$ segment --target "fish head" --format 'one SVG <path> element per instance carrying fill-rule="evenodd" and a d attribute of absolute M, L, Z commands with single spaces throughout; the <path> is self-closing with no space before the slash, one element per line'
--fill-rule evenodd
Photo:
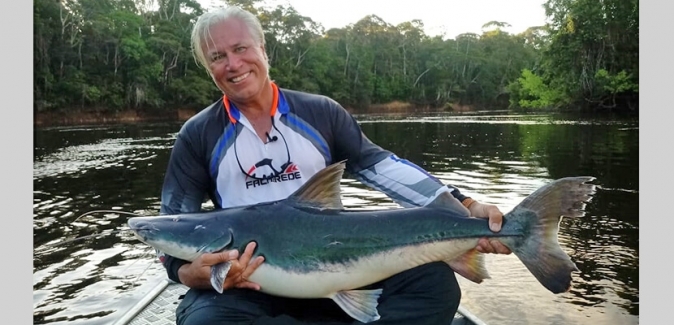
<path fill-rule="evenodd" d="M 214 219 L 206 218 L 202 215 L 197 214 L 193 215 L 168 215 L 149 217 L 136 217 L 128 219 L 128 224 L 131 230 L 139 240 L 168 255 L 186 260 L 192 261 L 202 254 L 221 251 L 229 247 L 232 243 L 232 233 L 230 228 Z"/>

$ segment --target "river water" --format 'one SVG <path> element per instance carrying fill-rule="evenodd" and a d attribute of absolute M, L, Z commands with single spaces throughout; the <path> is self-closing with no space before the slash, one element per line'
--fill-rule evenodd
<path fill-rule="evenodd" d="M 573 273 L 573 287 L 569 292 L 555 295 L 543 288 L 514 255 L 487 255 L 487 265 L 491 278 L 477 285 L 459 277 L 463 293 L 462 304 L 488 324 L 639 324 L 639 220 L 638 207 L 639 185 L 639 132 L 637 119 L 606 119 L 552 115 L 491 114 L 469 115 L 383 116 L 357 116 L 366 135 L 380 145 L 418 164 L 445 182 L 456 186 L 475 199 L 497 205 L 506 212 L 539 187 L 557 178 L 583 175 L 596 176 L 597 193 L 586 208 L 587 214 L 583 219 L 562 219 L 559 242 L 581 271 Z M 34 324 L 111 324 L 136 302 L 154 283 L 148 282 L 164 272 L 148 247 L 126 233 L 115 232 L 125 227 L 125 217 L 113 213 L 99 214 L 78 218 L 81 214 L 94 210 L 119 210 L 151 215 L 158 214 L 160 188 L 169 154 L 180 123 L 146 124 L 37 128 L 34 132 L 34 220 L 33 224 L 34 260 Z M 387 197 L 347 177 L 343 182 L 343 200 L 346 208 L 397 208 Z M 106 235 L 48 248 L 44 245 L 98 233 Z"/>

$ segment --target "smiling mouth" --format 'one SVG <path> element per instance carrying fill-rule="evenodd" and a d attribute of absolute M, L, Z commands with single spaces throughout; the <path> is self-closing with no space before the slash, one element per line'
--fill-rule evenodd
<path fill-rule="evenodd" d="M 238 83 L 242 81 L 247 78 L 250 74 L 250 72 L 248 72 L 244 74 L 233 78 L 230 78 L 229 81 L 233 83 Z"/>

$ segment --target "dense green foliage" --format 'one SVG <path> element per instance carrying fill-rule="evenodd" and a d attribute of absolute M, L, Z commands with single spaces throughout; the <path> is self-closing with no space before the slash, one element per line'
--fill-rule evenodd
<path fill-rule="evenodd" d="M 254 11 L 263 24 L 271 67 L 270 74 L 279 86 L 325 94 L 355 109 L 379 103 L 406 102 L 419 106 L 444 107 L 455 104 L 489 108 L 624 107 L 638 96 L 638 0 L 549 0 L 545 6 L 550 23 L 515 35 L 503 31 L 508 23 L 492 21 L 484 24 L 482 34 L 464 33 L 452 39 L 425 34 L 423 22 L 415 20 L 393 26 L 373 14 L 345 27 L 325 31 L 321 25 L 288 6 L 269 7 L 261 0 L 230 0 L 219 3 L 237 4 Z M 195 0 L 34 0 L 34 108 L 36 112 L 62 110 L 161 110 L 204 107 L 220 96 L 204 68 L 197 65 L 191 54 L 189 37 L 193 22 L 205 9 Z"/>
<path fill-rule="evenodd" d="M 639 42 L 639 0 L 548 0 L 544 6 L 549 22 L 546 27 L 548 35 L 545 46 L 541 48 L 541 63 L 535 71 L 523 71 L 522 76 L 510 86 L 511 93 L 510 100 L 514 107 L 561 107 L 570 106 L 609 109 L 620 108 L 635 109 L 638 102 L 638 88 L 639 66 L 638 62 Z"/>

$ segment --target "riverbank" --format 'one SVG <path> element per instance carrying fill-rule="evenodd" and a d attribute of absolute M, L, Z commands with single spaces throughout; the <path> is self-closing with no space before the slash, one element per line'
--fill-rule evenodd
<path fill-rule="evenodd" d="M 138 123 L 143 122 L 158 122 L 175 121 L 184 122 L 199 111 L 195 109 L 187 109 L 183 108 L 179 109 L 157 111 L 135 110 L 127 110 L 112 112 L 104 110 L 86 110 L 50 112 L 33 112 L 34 127 L 66 126 L 77 125 L 110 124 Z M 403 113 L 444 112 L 450 111 L 457 112 L 466 112 L 475 111 L 474 107 L 467 105 L 451 105 L 446 108 L 442 108 L 426 106 L 422 107 L 408 103 L 400 102 L 393 102 L 385 104 L 374 104 L 365 109 L 360 109 L 346 108 L 349 112 L 358 114 Z"/>
<path fill-rule="evenodd" d="M 109 124 L 174 121 L 184 121 L 196 113 L 196 110 L 182 109 L 168 110 L 160 112 L 152 112 L 133 110 L 127 110 L 114 112 L 104 111 L 86 111 L 64 112 L 35 112 L 33 116 L 34 127 L 67 126 L 74 125 Z"/>

